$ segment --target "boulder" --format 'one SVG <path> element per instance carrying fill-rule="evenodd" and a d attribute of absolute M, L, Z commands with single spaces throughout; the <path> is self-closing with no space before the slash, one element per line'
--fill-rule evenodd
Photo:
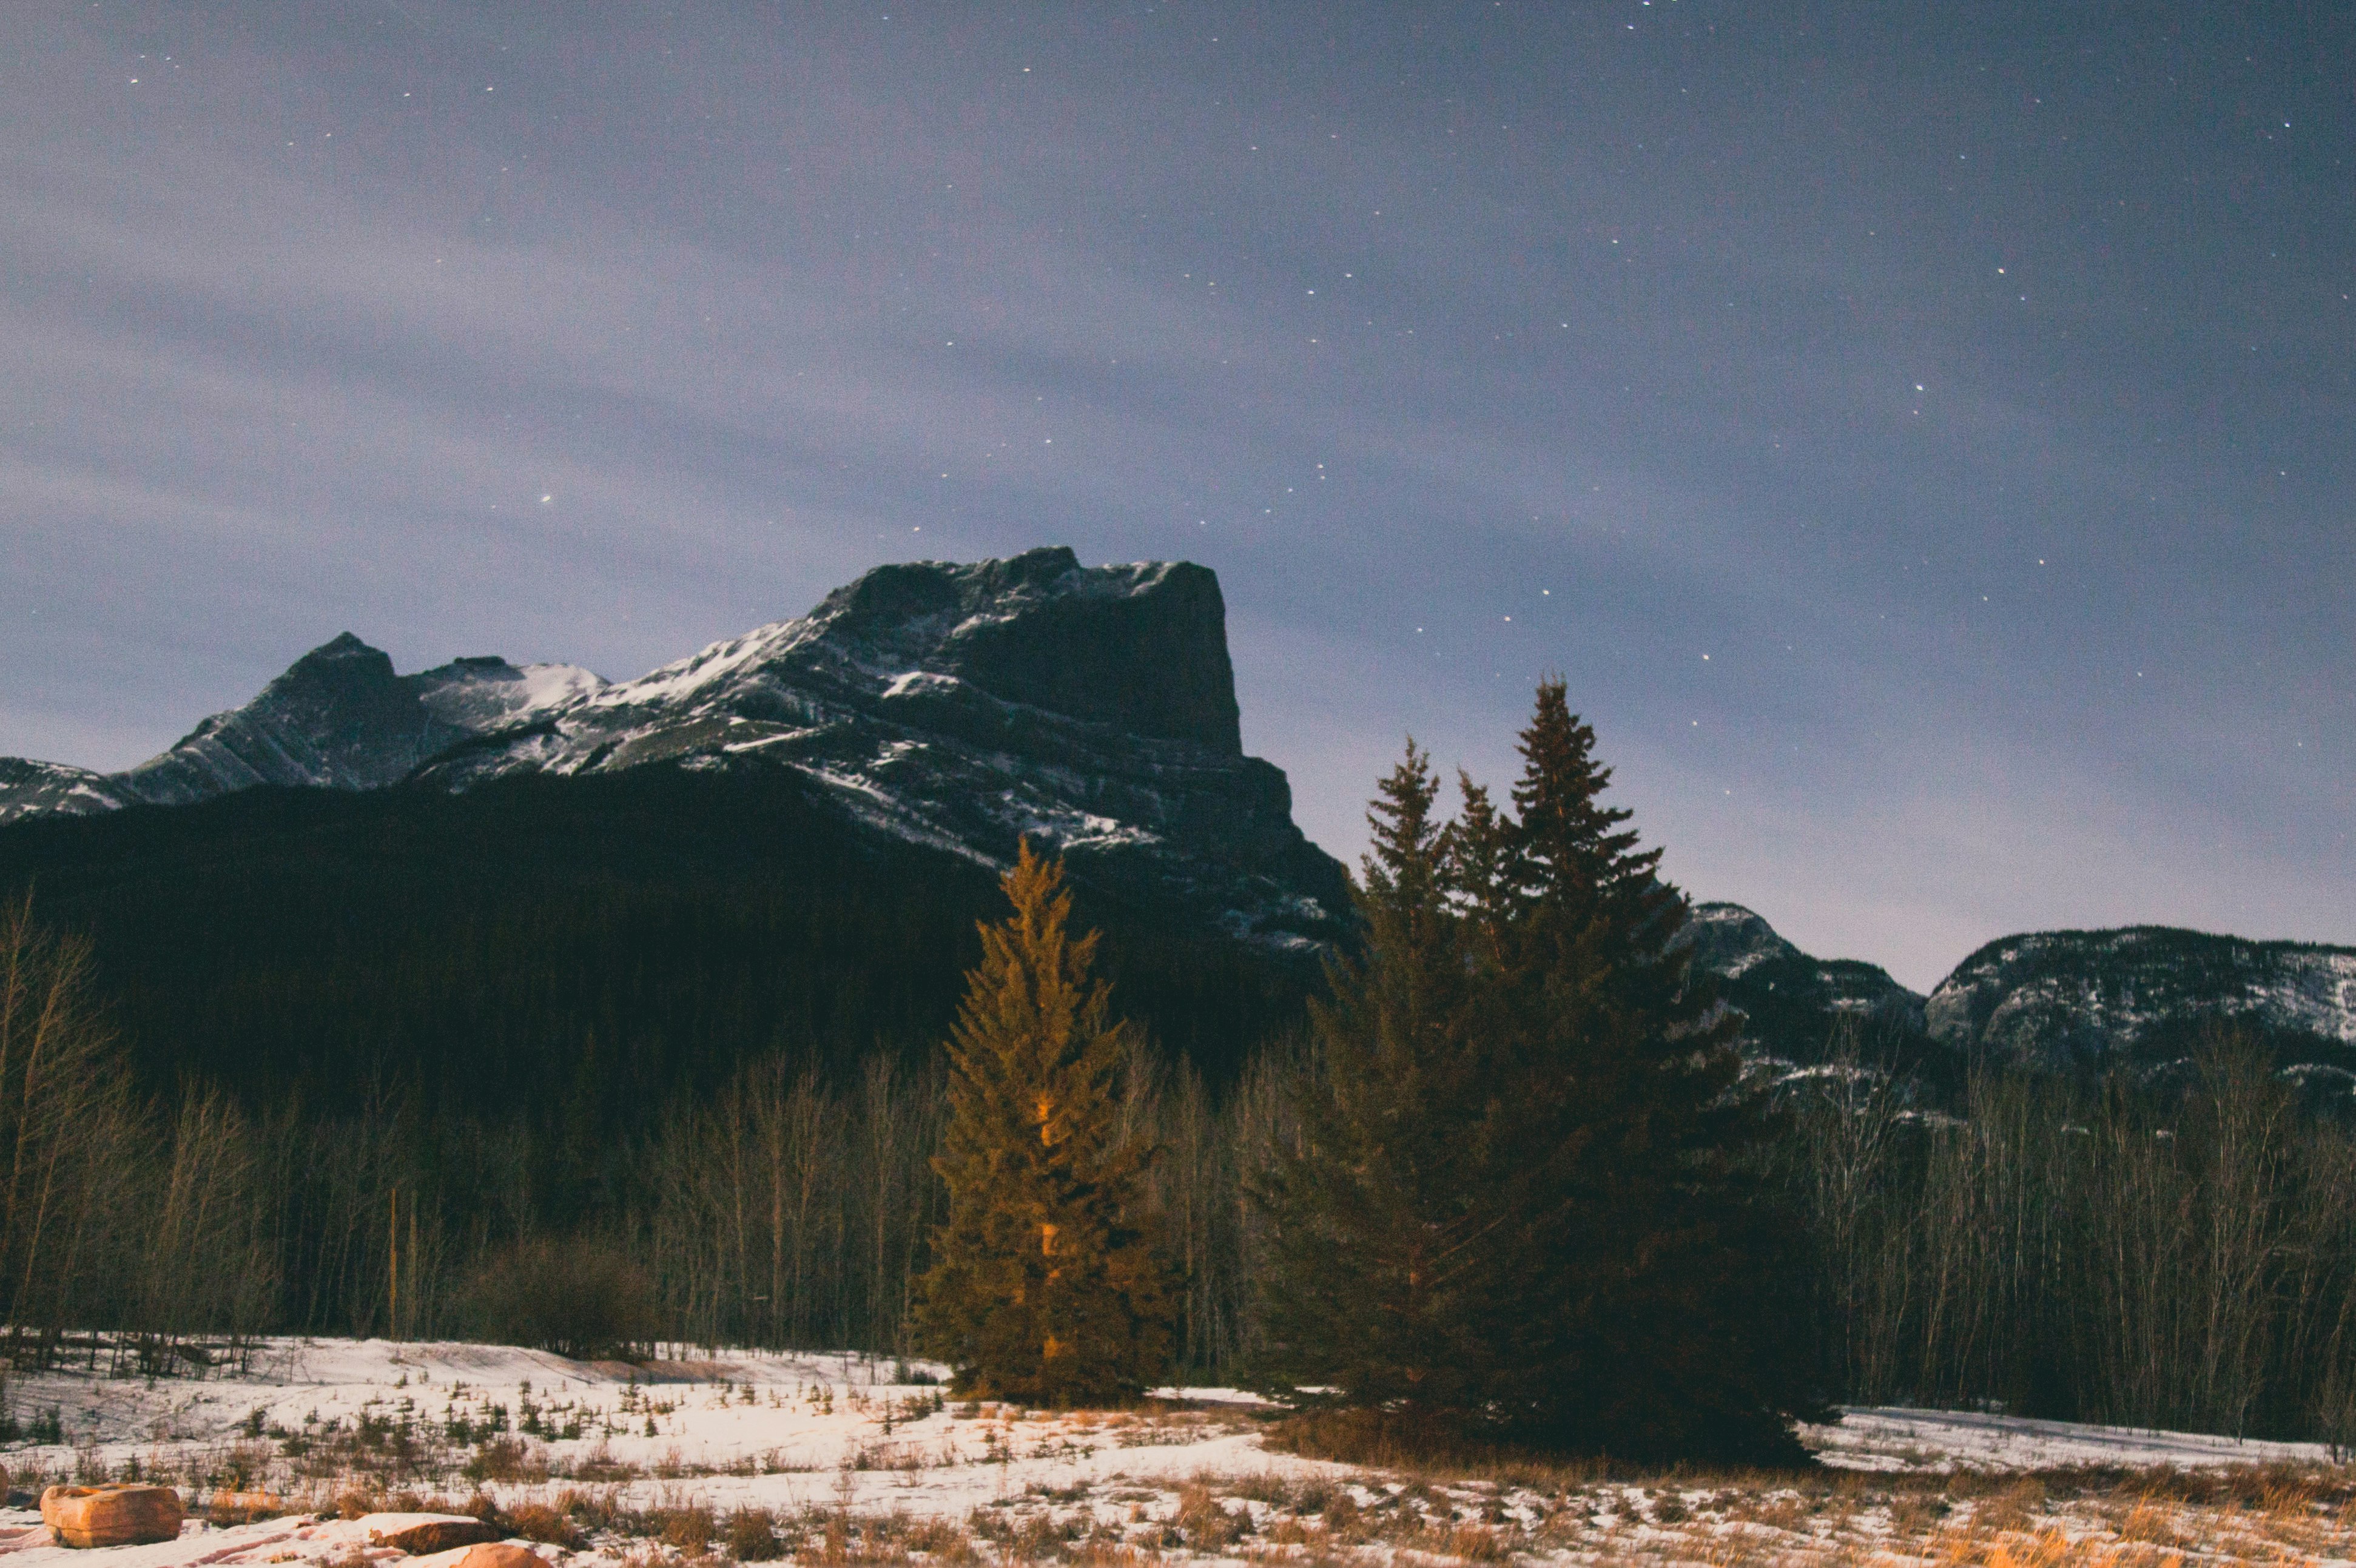
<path fill-rule="evenodd" d="M 249 1522 L 282 1515 L 288 1511 L 283 1498 L 265 1490 L 233 1491 L 218 1489 L 209 1496 L 207 1511 L 209 1521 L 217 1525 Z"/>
<path fill-rule="evenodd" d="M 455 1568 L 550 1568 L 545 1560 L 529 1548 L 510 1542 L 503 1541 L 478 1544 L 472 1547 L 456 1562 Z"/>
<path fill-rule="evenodd" d="M 99 1487 L 50 1486 L 43 1493 L 40 1505 L 42 1518 L 60 1545 L 76 1548 L 95 1548 L 167 1541 L 178 1538 L 185 1515 L 180 1497 L 172 1487 L 149 1485 Z"/>
<path fill-rule="evenodd" d="M 420 1513 L 383 1513 L 366 1515 L 359 1521 L 371 1544 L 391 1547 L 412 1555 L 426 1555 L 498 1539 L 498 1530 L 470 1516 Z"/>

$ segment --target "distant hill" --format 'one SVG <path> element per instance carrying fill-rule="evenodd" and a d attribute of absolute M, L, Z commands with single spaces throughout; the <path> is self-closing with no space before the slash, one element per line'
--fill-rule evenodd
<path fill-rule="evenodd" d="M 1954 1077 L 1949 1055 L 1933 1047 L 1923 1026 L 1924 997 L 1901 985 L 1878 966 L 1858 961 L 1816 959 L 1785 940 L 1761 916 L 1740 905 L 1719 901 L 1696 904 L 1686 935 L 1696 968 L 1715 977 L 1722 1000 L 1745 1015 L 1737 1047 L 1753 1059 L 1800 1066 L 1818 1064 L 1837 1048 L 1849 1048 L 1876 1062 L 1890 1062 L 1944 1082 Z"/>
<path fill-rule="evenodd" d="M 2022 934 L 1988 943 L 1965 959 L 1927 997 L 1906 989 L 1875 965 L 1808 956 L 1775 932 L 1766 920 L 1739 904 L 1697 905 L 1689 936 L 1697 966 L 1717 977 L 1725 999 L 1747 1015 L 1741 1045 L 1752 1055 L 1804 1065 L 1822 1060 L 1837 1030 L 1846 1027 L 1868 1057 L 1894 1059 L 1946 1082 L 1977 1061 L 2087 1074 L 2120 1066 L 2147 1077 L 2167 1074 L 2190 1053 L 2202 1030 L 2224 1023 L 2259 1038 L 2318 1102 L 2356 1101 L 2356 950 L 2241 939 L 2159 927 Z"/>
<path fill-rule="evenodd" d="M 2270 1044 L 2281 1063 L 2319 1097 L 2346 1101 L 2356 1087 L 2356 950 L 2281 941 L 2261 941 L 2161 927 L 2136 927 L 2110 930 L 2027 933 L 1988 943 L 1969 956 L 1942 982 L 1924 1004 L 1931 1036 L 1949 1050 L 2066 1070 L 2121 1062 L 2147 1072 L 2164 1070 L 2185 1055 L 2201 1030 L 2219 1025 L 2233 1026 Z"/>

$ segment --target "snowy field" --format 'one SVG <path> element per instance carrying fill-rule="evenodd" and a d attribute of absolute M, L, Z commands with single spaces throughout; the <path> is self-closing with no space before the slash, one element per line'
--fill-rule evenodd
<path fill-rule="evenodd" d="M 918 1368 L 845 1357 L 732 1354 L 722 1359 L 585 1364 L 524 1350 L 468 1345 L 286 1340 L 267 1345 L 246 1374 L 156 1380 L 52 1372 L 8 1380 L 8 1414 L 36 1438 L 6 1448 L 11 1508 L 0 1512 L 0 1552 L 17 1568 L 91 1556 L 50 1545 L 32 1503 L 48 1482 L 148 1479 L 178 1486 L 192 1511 L 180 1541 L 96 1553 L 122 1568 L 273 1563 L 442 1567 L 460 1552 L 412 1558 L 373 1541 L 402 1513 L 475 1513 L 561 1563 L 652 1564 L 776 1557 L 844 1563 L 1247 1561 L 2105 1563 L 2348 1561 L 2349 1477 L 2320 1447 L 1897 1409 L 1861 1410 L 1804 1434 L 1829 1468 L 1812 1477 L 1605 1477 L 1590 1468 L 1524 1466 L 1490 1475 L 1393 1473 L 1304 1459 L 1264 1446 L 1258 1402 L 1223 1391 L 1179 1390 L 1134 1412 L 1044 1413 L 953 1401 Z"/>

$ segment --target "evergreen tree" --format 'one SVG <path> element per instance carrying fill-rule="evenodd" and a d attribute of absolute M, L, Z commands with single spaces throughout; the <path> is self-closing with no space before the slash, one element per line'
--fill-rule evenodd
<path fill-rule="evenodd" d="M 1497 1387 L 1491 1412 L 1504 1430 L 1543 1444 L 1638 1457 L 1767 1461 L 1801 1459 L 1791 1422 L 1815 1414 L 1797 1231 L 1768 1177 L 1768 1146 L 1776 1128 L 1763 1088 L 1745 1082 L 1730 1041 L 1740 1018 L 1718 1007 L 1708 985 L 1689 983 L 1686 951 L 1676 940 L 1689 915 L 1684 895 L 1658 878 L 1659 849 L 1641 850 L 1627 811 L 1601 803 L 1612 772 L 1594 757 L 1594 731 L 1569 713 L 1562 682 L 1541 684 L 1534 721 L 1520 740 L 1525 769 L 1512 794 L 1516 818 L 1455 859 L 1461 897 L 1490 926 L 1481 981 L 1495 998 L 1503 1106 L 1495 1155 L 1518 1191 L 1510 1249 L 1518 1262 L 1489 1299 L 1491 1336 L 1520 1374 Z"/>
<path fill-rule="evenodd" d="M 983 959 L 972 971 L 948 1044 L 950 1119 L 935 1167 L 948 1188 L 948 1219 L 934 1235 L 934 1262 L 918 1285 L 916 1324 L 920 1346 L 951 1363 L 960 1392 L 1056 1405 L 1116 1399 L 1154 1385 L 1167 1370 L 1175 1308 L 1164 1267 L 1143 1214 L 1142 1173 L 1151 1150 L 1119 1128 L 1115 1081 L 1130 1043 L 1128 1026 L 1111 1020 L 1108 987 L 1089 978 L 1097 935 L 1070 936 L 1061 864 L 1035 857 L 1026 842 L 1002 884 L 1013 914 L 982 931 Z"/>
<path fill-rule="evenodd" d="M 1417 749 L 1380 786 L 1360 891 L 1361 952 L 1331 969 L 1333 1001 L 1313 1013 L 1326 1080 L 1302 1107 L 1301 1147 L 1277 1163 L 1263 1193 L 1272 1227 L 1261 1386 L 1392 1412 L 1470 1437 L 1643 1458 L 1800 1459 L 1790 1420 L 1813 1413 L 1802 1278 L 1762 1158 L 1774 1125 L 1728 1044 L 1736 1025 L 1688 975 L 1677 938 L 1688 910 L 1620 811 L 1599 799 L 1611 779 L 1558 681 L 1542 684 L 1510 812 L 1467 779 L 1462 816 L 1444 826 L 1432 820 L 1437 785 Z"/>
<path fill-rule="evenodd" d="M 1483 1170 L 1483 1056 L 1465 1028 L 1469 999 L 1462 923 L 1449 904 L 1441 879 L 1440 829 L 1431 813 L 1438 789 L 1424 756 L 1411 743 L 1367 812 L 1372 842 L 1356 893 L 1363 934 L 1359 953 L 1330 966 L 1331 1001 L 1312 1006 L 1321 1079 L 1300 1107 L 1301 1142 L 1279 1157 L 1259 1193 L 1271 1222 L 1257 1381 L 1298 1399 L 1300 1388 L 1320 1388 L 1333 1402 L 1400 1410 L 1416 1424 L 1448 1419 L 1479 1398 L 1489 1348 L 1472 1337 L 1479 1300 L 1496 1286 L 1495 1195 Z"/>

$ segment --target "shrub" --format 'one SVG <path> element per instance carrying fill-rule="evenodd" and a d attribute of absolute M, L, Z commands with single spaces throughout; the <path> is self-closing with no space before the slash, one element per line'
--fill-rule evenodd
<path fill-rule="evenodd" d="M 577 1238 L 564 1243 L 544 1239 L 526 1239 L 490 1257 L 477 1272 L 466 1294 L 466 1311 L 479 1337 L 491 1342 L 541 1348 L 576 1359 L 625 1355 L 655 1340 L 660 1323 L 654 1284 L 645 1271 L 621 1247 L 603 1238 Z"/>
<path fill-rule="evenodd" d="M 1227 1547 L 1250 1531 L 1252 1522 L 1248 1509 L 1230 1510 L 1222 1507 L 1205 1485 L 1190 1481 L 1180 1489 L 1175 1524 L 1188 1548 L 1199 1552 L 1216 1552 Z"/>
<path fill-rule="evenodd" d="M 510 1482 L 545 1479 L 548 1474 L 545 1457 L 533 1453 L 529 1444 L 519 1438 L 503 1435 L 485 1439 L 462 1471 L 466 1479 L 476 1482 Z"/>
<path fill-rule="evenodd" d="M 785 1548 L 776 1532 L 774 1514 L 766 1509 L 745 1507 L 737 1509 L 729 1515 L 725 1535 L 725 1545 L 731 1556 L 742 1563 L 769 1562 L 785 1556 Z"/>
<path fill-rule="evenodd" d="M 504 1520 L 510 1532 L 529 1540 L 556 1545 L 570 1551 L 577 1551 L 586 1544 L 585 1535 L 561 1509 L 542 1503 L 525 1503 L 505 1511 Z"/>
<path fill-rule="evenodd" d="M 716 1521 L 709 1506 L 696 1504 L 665 1510 L 661 1538 L 665 1543 L 691 1554 L 702 1554 L 710 1546 L 716 1532 Z"/>

